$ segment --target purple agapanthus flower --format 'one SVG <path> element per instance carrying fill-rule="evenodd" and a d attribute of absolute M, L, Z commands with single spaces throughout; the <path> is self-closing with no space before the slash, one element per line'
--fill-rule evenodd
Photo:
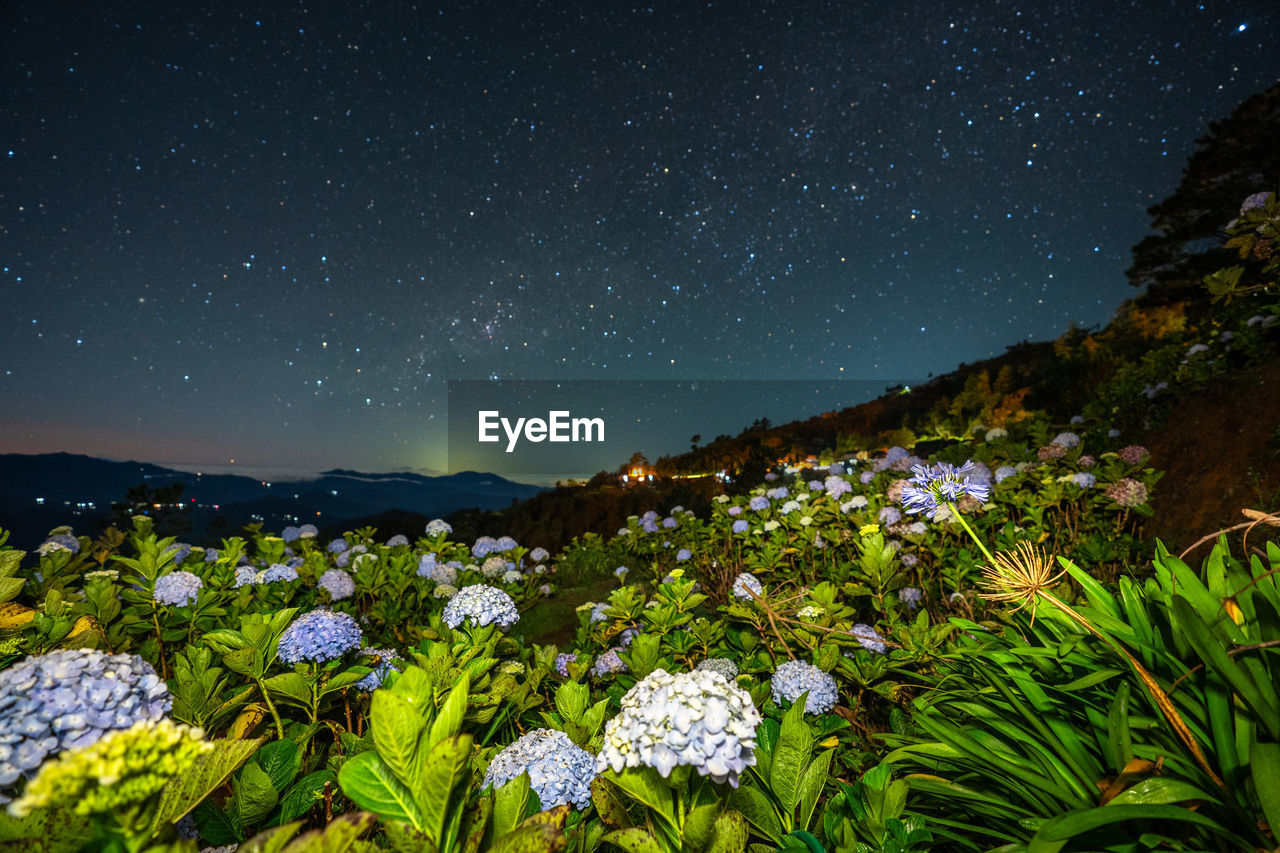
<path fill-rule="evenodd" d="M 912 468 L 913 475 L 903 490 L 902 498 L 904 509 L 911 514 L 925 513 L 928 517 L 933 518 L 941 505 L 955 501 L 966 494 L 981 502 L 985 502 L 989 496 L 990 486 L 972 481 L 969 474 L 973 469 L 972 461 L 967 462 L 958 468 L 949 463 L 939 462 L 932 466 L 917 465 Z"/>

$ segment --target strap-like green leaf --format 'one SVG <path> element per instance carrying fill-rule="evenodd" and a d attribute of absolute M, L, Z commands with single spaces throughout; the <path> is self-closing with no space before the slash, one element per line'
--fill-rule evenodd
<path fill-rule="evenodd" d="M 1260 805 L 1264 815 L 1274 834 L 1280 831 L 1280 744 L 1255 742 L 1250 751 L 1251 772 Z"/>

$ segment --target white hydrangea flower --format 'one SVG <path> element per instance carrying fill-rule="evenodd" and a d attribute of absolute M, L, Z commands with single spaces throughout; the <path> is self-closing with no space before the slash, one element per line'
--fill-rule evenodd
<path fill-rule="evenodd" d="M 462 588 L 447 604 L 442 614 L 443 621 L 452 629 L 456 629 L 465 620 L 479 627 L 495 624 L 505 628 L 518 621 L 519 615 L 516 607 L 510 596 L 502 590 L 487 585 L 477 584 Z M 443 587 L 436 587 L 438 592 Z"/>
<path fill-rule="evenodd" d="M 740 773 L 755 763 L 756 730 L 762 719 L 749 694 L 712 670 L 673 674 L 657 669 L 622 696 L 620 713 L 606 724 L 603 747 L 597 759 L 598 772 L 610 768 L 619 773 L 627 767 L 650 766 L 666 778 L 677 765 L 693 766 L 699 774 L 736 787 Z"/>

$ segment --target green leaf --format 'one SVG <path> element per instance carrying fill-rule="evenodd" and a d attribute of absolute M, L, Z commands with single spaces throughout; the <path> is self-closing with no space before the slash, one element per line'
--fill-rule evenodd
<path fill-rule="evenodd" d="M 34 853 L 73 853 L 82 849 L 95 834 L 89 819 L 61 809 L 40 809 L 22 819 L 11 816 L 5 809 L 0 809 L 0 851 L 30 851 Z"/>
<path fill-rule="evenodd" d="M 569 840 L 558 827 L 545 823 L 525 823 L 496 840 L 490 849 L 490 853 L 559 853 L 568 846 Z"/>
<path fill-rule="evenodd" d="M 586 685 L 571 681 L 566 681 L 557 688 L 554 698 L 557 711 L 565 720 L 578 722 L 585 711 L 589 698 L 589 690 Z"/>
<path fill-rule="evenodd" d="M 639 827 L 631 827 L 626 829 L 616 830 L 605 835 L 600 841 L 612 844 L 629 853 L 664 853 L 657 840 L 647 829 Z"/>
<path fill-rule="evenodd" d="M 1273 743 L 1254 742 L 1250 750 L 1250 760 L 1252 776 L 1260 805 L 1264 815 L 1274 834 L 1280 832 L 1280 745 Z"/>
<path fill-rule="evenodd" d="M 720 802 L 712 802 L 693 808 L 686 817 L 683 829 L 683 836 L 687 845 L 691 844 L 693 850 L 705 850 L 710 844 L 714 835 L 715 822 L 721 810 Z"/>
<path fill-rule="evenodd" d="M 302 755 L 296 744 L 287 738 L 269 743 L 261 747 L 254 756 L 254 761 L 269 777 L 274 791 L 283 792 L 302 766 Z"/>
<path fill-rule="evenodd" d="M 378 690 L 373 693 L 371 703 L 371 729 L 376 749 L 383 761 L 402 783 L 412 786 L 414 778 L 413 765 L 420 735 L 425 722 L 421 715 L 403 698 L 391 690 Z"/>
<path fill-rule="evenodd" d="M 296 672 L 290 672 L 281 674 L 265 679 L 263 683 L 269 692 L 289 702 L 305 709 L 309 708 L 312 701 L 311 689 L 306 679 L 300 674 Z"/>
<path fill-rule="evenodd" d="M 808 763 L 815 739 L 810 728 L 804 719 L 804 711 L 807 701 L 807 693 L 800 696 L 784 716 L 779 737 L 774 749 L 770 777 L 770 789 L 779 802 L 781 811 L 784 816 L 784 830 L 790 831 L 796 807 L 799 801 L 799 786 L 804 766 Z"/>
<path fill-rule="evenodd" d="M 829 768 L 834 756 L 834 750 L 826 750 L 814 758 L 802 775 L 799 788 L 799 810 L 796 816 L 795 826 L 800 829 L 808 829 L 820 797 L 828 779 Z"/>
<path fill-rule="evenodd" d="M 235 785 L 234 804 L 234 814 L 241 827 L 248 827 L 254 825 L 274 809 L 278 801 L 278 795 L 269 776 L 257 763 L 251 762 L 245 764 Z"/>
<path fill-rule="evenodd" d="M 456 736 L 460 730 L 467 708 L 470 689 L 470 677 L 464 673 L 440 708 L 431 726 L 425 746 L 428 750 L 446 738 Z"/>
<path fill-rule="evenodd" d="M 160 797 L 152 824 L 152 833 L 156 832 L 165 822 L 175 822 L 188 813 L 218 787 L 262 745 L 263 739 L 248 740 L 219 740 L 214 742 L 213 749 L 200 754 L 191 767 L 165 787 Z"/>
<path fill-rule="evenodd" d="M 1250 844 L 1210 818 L 1188 809 L 1166 805 L 1141 805 L 1119 806 L 1108 805 L 1069 812 L 1049 819 L 1040 826 L 1027 848 L 1028 853 L 1057 853 L 1070 839 L 1105 826 L 1139 820 L 1150 820 L 1166 826 L 1171 822 L 1180 821 L 1207 827 L 1225 839 L 1229 839 L 1241 850 L 1252 849 Z"/>
<path fill-rule="evenodd" d="M 675 819 L 672 801 L 672 791 L 656 770 L 650 767 L 624 768 L 622 773 L 615 773 L 610 769 L 606 778 L 632 798 L 651 809 L 664 819 L 669 826 L 675 828 Z"/>
<path fill-rule="evenodd" d="M 1220 802 L 1217 796 L 1210 794 L 1195 786 L 1175 779 L 1160 777 L 1153 777 L 1142 780 L 1115 797 L 1108 803 L 1109 807 L 1124 805 L 1164 805 L 1188 801 L 1203 800 L 1213 802 Z"/>
<path fill-rule="evenodd" d="M 286 847 L 283 853 L 344 853 L 356 846 L 360 835 L 364 834 L 373 824 L 375 820 L 374 815 L 361 812 L 341 814 L 321 830 L 314 830 L 299 837 Z"/>
<path fill-rule="evenodd" d="M 421 762 L 416 781 L 415 790 L 422 817 L 422 830 L 438 843 L 450 818 L 450 805 L 454 788 L 468 774 L 473 738 L 469 735 L 461 735 L 443 740 L 435 745 Z"/>
<path fill-rule="evenodd" d="M 364 752 L 346 761 L 339 770 L 338 781 L 345 795 L 361 809 L 372 812 L 384 819 L 405 822 L 420 832 L 425 829 L 425 819 L 409 789 L 403 785 L 375 752 Z"/>
<path fill-rule="evenodd" d="M 1221 641 L 1213 635 L 1199 613 L 1180 595 L 1174 595 L 1172 601 L 1172 609 L 1184 631 L 1184 635 L 1205 663 L 1225 679 L 1257 716 L 1273 738 L 1280 739 L 1280 712 L 1274 685 L 1257 683 L 1226 652 Z"/>
<path fill-rule="evenodd" d="M 592 801 L 602 821 L 610 828 L 625 828 L 632 825 L 625 802 L 622 798 L 616 785 L 602 777 L 598 776 L 591 782 Z"/>
<path fill-rule="evenodd" d="M 333 770 L 323 769 L 309 774 L 296 782 L 281 796 L 279 824 L 284 824 L 294 820 L 307 813 L 315 803 L 322 799 L 325 784 L 336 785 L 337 777 Z"/>
<path fill-rule="evenodd" d="M 766 794 L 752 784 L 744 782 L 730 794 L 730 804 L 741 813 L 760 834 L 778 844 L 785 833 L 776 811 Z"/>
<path fill-rule="evenodd" d="M 748 836 L 747 822 L 742 814 L 731 809 L 720 814 L 715 823 L 713 841 L 706 853 L 742 853 L 745 849 Z"/>
<path fill-rule="evenodd" d="M 526 808 L 529 800 L 530 784 L 529 774 L 525 772 L 495 790 L 493 816 L 493 838 L 499 838 L 514 830 L 524 818 Z"/>

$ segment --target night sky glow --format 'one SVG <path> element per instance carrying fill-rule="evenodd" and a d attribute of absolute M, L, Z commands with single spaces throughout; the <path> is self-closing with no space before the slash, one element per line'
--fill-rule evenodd
<path fill-rule="evenodd" d="M 942 373 L 1023 340 L 1056 338 L 1069 324 L 1103 325 L 1132 290 L 1122 274 L 1150 221 L 1144 209 L 1172 192 L 1196 137 L 1278 76 L 1280 5 L 1272 0 L 1016 2 L 462 2 L 438 4 L 277 2 L 238 12 L 235 4 L 9 3 L 3 21 L 5 146 L 0 155 L 0 452 L 62 451 L 227 470 L 443 470 L 446 379 L 872 379 Z M 674 452 L 702 425 L 680 422 Z"/>

